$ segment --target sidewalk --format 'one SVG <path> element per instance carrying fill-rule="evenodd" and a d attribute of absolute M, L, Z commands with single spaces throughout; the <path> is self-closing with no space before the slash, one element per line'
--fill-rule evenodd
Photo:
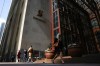
<path fill-rule="evenodd" d="M 100 63 L 100 53 L 98 54 L 91 54 L 81 57 L 75 57 L 67 56 L 63 57 L 63 59 L 65 63 L 65 64 L 70 63 Z M 47 63 L 52 63 L 51 60 L 53 59 L 45 59 L 47 58 L 41 60 L 37 60 L 33 63 L 44 63 L 42 62 Z M 61 61 L 59 57 L 54 61 L 56 64 L 61 64 Z"/>

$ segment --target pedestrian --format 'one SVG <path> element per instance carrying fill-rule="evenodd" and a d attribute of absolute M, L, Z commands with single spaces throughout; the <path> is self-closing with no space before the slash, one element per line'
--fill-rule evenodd
<path fill-rule="evenodd" d="M 27 59 L 27 51 L 28 50 L 24 49 L 24 60 L 26 63 Z"/>
<path fill-rule="evenodd" d="M 61 36 L 60 34 L 58 39 L 56 38 L 55 37 L 54 44 L 55 49 L 54 52 L 55 50 L 55 55 L 53 59 L 52 58 L 52 63 L 54 63 L 54 60 L 59 56 L 60 56 L 61 62 L 64 63 L 63 59 L 62 58 L 63 46 L 61 38 Z"/>
<path fill-rule="evenodd" d="M 17 58 L 19 63 L 20 61 L 20 56 L 21 54 L 20 49 L 17 53 Z"/>
<path fill-rule="evenodd" d="M 32 45 L 31 45 L 28 50 L 28 54 L 29 56 L 28 60 L 29 62 L 32 61 L 33 51 Z"/>
<path fill-rule="evenodd" d="M 11 62 L 14 62 L 15 56 L 13 54 L 11 57 Z"/>
<path fill-rule="evenodd" d="M 51 51 L 52 49 L 52 43 L 50 43 L 48 47 Z"/>

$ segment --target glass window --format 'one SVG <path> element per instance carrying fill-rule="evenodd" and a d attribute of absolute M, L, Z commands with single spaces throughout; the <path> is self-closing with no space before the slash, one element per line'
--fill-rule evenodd
<path fill-rule="evenodd" d="M 57 12 L 56 10 L 53 14 L 54 18 L 54 28 L 58 27 L 58 17 Z"/>
<path fill-rule="evenodd" d="M 57 8 L 57 0 L 54 0 L 53 5 L 53 10 L 55 11 Z"/>
<path fill-rule="evenodd" d="M 58 33 L 58 29 L 57 29 L 55 30 L 54 31 L 54 37 L 55 39 Z"/>
<path fill-rule="evenodd" d="M 99 28 L 96 18 L 94 19 L 91 20 L 91 21 L 93 28 Z"/>

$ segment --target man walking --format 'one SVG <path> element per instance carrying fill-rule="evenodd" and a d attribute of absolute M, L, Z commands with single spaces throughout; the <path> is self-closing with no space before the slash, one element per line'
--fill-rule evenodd
<path fill-rule="evenodd" d="M 28 60 L 29 62 L 32 61 L 33 49 L 31 45 L 28 50 L 28 54 L 29 56 Z"/>

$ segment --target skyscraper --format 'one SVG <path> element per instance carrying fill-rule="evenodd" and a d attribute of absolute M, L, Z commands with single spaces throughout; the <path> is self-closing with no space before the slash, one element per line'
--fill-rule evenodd
<path fill-rule="evenodd" d="M 1 23 L 0 30 L 0 45 L 1 43 L 1 42 L 4 30 L 5 26 L 5 23 Z"/>
<path fill-rule="evenodd" d="M 50 0 L 13 0 L 12 3 L 10 11 L 8 16 L 7 23 L 5 30 L 5 32 L 3 38 L 4 41 L 0 42 L 2 43 L 2 51 L 3 53 L 1 54 L 9 57 L 8 60 L 10 59 L 11 54 L 16 54 L 18 50 L 23 49 L 28 49 L 32 44 L 32 46 L 34 50 L 43 51 L 47 48 L 51 41 L 51 30 L 50 25 L 51 27 L 50 23 L 51 25 L 50 17 L 51 19 L 50 14 Z M 4 56 L 3 59 L 5 58 Z M 5 48 L 7 49 L 4 49 Z"/>

